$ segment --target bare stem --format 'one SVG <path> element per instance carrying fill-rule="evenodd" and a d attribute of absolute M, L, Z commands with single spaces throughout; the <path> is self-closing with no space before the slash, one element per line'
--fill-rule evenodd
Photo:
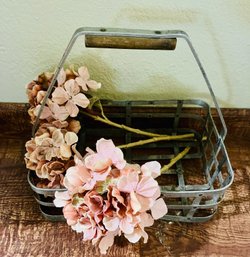
<path fill-rule="evenodd" d="M 106 118 L 103 118 L 97 115 L 91 114 L 87 112 L 83 111 L 80 112 L 83 113 L 83 114 L 103 123 L 122 129 L 138 134 L 151 137 L 169 137 L 168 141 L 169 140 L 173 140 L 177 139 L 190 138 L 194 137 L 194 135 L 193 133 L 184 135 L 174 136 L 167 135 L 154 133 L 148 132 L 138 129 L 134 128 L 121 124 L 116 123 Z"/>
<path fill-rule="evenodd" d="M 106 116 L 104 112 L 102 104 L 100 100 L 99 99 L 97 106 L 100 110 L 103 118 L 106 120 L 109 120 Z"/>
<path fill-rule="evenodd" d="M 168 136 L 166 136 L 154 137 L 150 139 L 142 140 L 126 144 L 117 146 L 117 147 L 121 149 L 125 149 L 134 147 L 142 145 L 151 143 L 160 141 L 177 140 L 182 139 L 189 138 L 193 136 L 193 134 L 183 134 L 185 135 Z"/>
<path fill-rule="evenodd" d="M 190 148 L 191 147 L 186 147 L 186 148 L 172 159 L 170 160 L 169 164 L 163 166 L 161 170 L 161 173 L 164 173 L 170 169 L 175 163 L 181 159 L 189 152 Z"/>

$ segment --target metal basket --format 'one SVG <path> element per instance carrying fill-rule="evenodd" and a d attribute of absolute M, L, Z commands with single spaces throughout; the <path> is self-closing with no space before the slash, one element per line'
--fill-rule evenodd
<path fill-rule="evenodd" d="M 141 163 L 152 160 L 158 160 L 163 165 L 189 145 L 191 150 L 169 170 L 158 178 L 161 188 L 161 192 L 170 212 L 162 218 L 166 220 L 188 222 L 203 222 L 208 220 L 215 214 L 218 205 L 223 198 L 226 189 L 231 185 L 234 175 L 227 153 L 224 142 L 227 131 L 223 117 L 205 72 L 187 34 L 181 31 L 148 31 L 89 28 L 80 28 L 74 34 L 59 64 L 46 95 L 46 99 L 49 97 L 58 75 L 72 47 L 79 36 L 85 35 L 85 42 L 87 47 L 106 47 L 174 50 L 177 37 L 186 40 L 201 71 L 210 93 L 217 112 L 217 123 L 213 119 L 209 105 L 201 100 L 169 100 L 147 101 L 115 101 L 103 100 L 102 103 L 108 118 L 118 123 L 156 133 L 172 135 L 178 135 L 190 133 L 194 133 L 194 138 L 171 141 L 156 142 L 124 150 L 126 160 L 131 163 Z M 101 137 L 111 138 L 116 144 L 124 144 L 140 140 L 141 136 L 120 129 L 107 126 L 84 116 L 84 125 L 79 134 L 78 148 L 93 147 L 97 139 Z M 34 192 L 42 214 L 48 219 L 54 221 L 64 219 L 60 209 L 54 207 L 53 200 L 55 189 L 42 189 L 35 186 L 36 176 L 31 170 L 28 175 L 28 180 Z M 42 105 L 33 129 L 33 136 L 38 125 L 41 112 L 44 105 Z M 123 41 L 128 41 L 128 45 Z M 107 40 L 112 39 L 111 43 Z"/>

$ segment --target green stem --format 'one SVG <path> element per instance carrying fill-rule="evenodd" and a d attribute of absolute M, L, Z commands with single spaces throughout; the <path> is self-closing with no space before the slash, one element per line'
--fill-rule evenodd
<path fill-rule="evenodd" d="M 193 134 L 186 134 L 184 135 L 168 136 L 154 137 L 150 139 L 142 140 L 126 144 L 117 146 L 117 147 L 121 149 L 125 149 L 134 147 L 138 146 L 155 142 L 162 141 L 177 140 L 182 139 L 189 138 L 193 136 Z"/>
<path fill-rule="evenodd" d="M 168 171 L 175 163 L 181 159 L 189 152 L 190 148 L 191 147 L 186 147 L 185 149 L 172 159 L 170 160 L 169 164 L 163 166 L 161 170 L 161 173 L 164 173 Z"/>
<path fill-rule="evenodd" d="M 99 121 L 106 124 L 122 129 L 138 134 L 150 137 L 166 137 L 170 138 L 166 140 L 173 140 L 185 138 L 190 138 L 194 137 L 194 135 L 193 133 L 184 135 L 174 136 L 167 135 L 154 133 L 148 132 L 138 129 L 134 128 L 121 124 L 116 123 L 106 118 L 103 118 L 97 115 L 91 114 L 87 112 L 81 110 L 81 113 L 87 116 L 92 118 L 97 121 Z"/>

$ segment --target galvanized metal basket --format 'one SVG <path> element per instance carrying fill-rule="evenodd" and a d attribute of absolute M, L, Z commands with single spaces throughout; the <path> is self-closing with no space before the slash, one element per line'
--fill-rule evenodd
<path fill-rule="evenodd" d="M 168 100 L 146 101 L 115 101 L 103 100 L 102 104 L 109 119 L 123 124 L 152 132 L 171 135 L 179 135 L 193 132 L 195 138 L 169 141 L 156 142 L 124 150 L 126 160 L 131 163 L 141 163 L 151 160 L 157 160 L 164 164 L 188 146 L 192 149 L 168 171 L 160 176 L 159 181 L 161 188 L 162 195 L 165 200 L 169 210 L 168 214 L 163 217 L 164 220 L 187 222 L 203 222 L 209 220 L 216 212 L 218 205 L 222 200 L 226 189 L 231 185 L 234 175 L 227 153 L 224 142 L 227 131 L 225 123 L 220 109 L 204 69 L 187 34 L 181 31 L 157 31 L 91 28 L 79 28 L 74 34 L 57 68 L 46 96 L 46 100 L 50 95 L 59 73 L 71 49 L 78 37 L 85 35 L 85 46 L 92 47 L 146 49 L 163 49 L 174 50 L 177 39 L 183 39 L 187 42 L 205 80 L 216 110 L 217 118 L 216 123 L 212 116 L 210 106 L 202 100 Z M 102 124 L 90 118 L 84 117 L 84 125 L 79 134 L 78 148 L 83 149 L 87 146 L 94 148 L 95 141 L 102 137 L 109 138 L 112 134 L 112 140 L 117 144 L 129 143 L 140 140 L 141 136 Z M 55 189 L 42 189 L 35 186 L 37 178 L 31 170 L 28 175 L 28 181 L 35 194 L 35 198 L 39 204 L 42 214 L 48 219 L 54 221 L 63 219 L 62 210 L 54 207 L 53 200 Z M 39 117 L 45 104 L 44 100 L 33 129 L 33 136 L 39 123 Z"/>

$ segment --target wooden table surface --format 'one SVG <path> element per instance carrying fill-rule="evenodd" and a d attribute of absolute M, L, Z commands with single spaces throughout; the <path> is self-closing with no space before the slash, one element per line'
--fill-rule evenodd
<path fill-rule="evenodd" d="M 250 139 L 248 127 L 249 120 L 244 121 L 245 129 L 242 124 L 229 119 L 229 134 L 227 138 L 227 147 L 232 165 L 235 171 L 235 177 L 233 185 L 227 191 L 223 202 L 219 205 L 218 212 L 210 222 L 195 224 L 156 222 L 153 227 L 147 229 L 149 236 L 149 240 L 147 244 L 140 242 L 136 244 L 129 244 L 124 240 L 118 240 L 115 245 L 108 252 L 107 256 L 127 256 L 132 257 L 151 256 L 250 256 Z M 2 132 L 0 139 L 0 257 L 6 256 L 11 257 L 27 256 L 42 257 L 63 256 L 68 257 L 93 256 L 100 256 L 98 249 L 89 243 L 82 243 L 81 235 L 74 232 L 63 222 L 54 223 L 46 221 L 40 213 L 26 179 L 27 172 L 23 161 L 25 137 L 22 130 L 30 130 L 21 123 L 18 128 L 19 133 L 11 133 L 6 129 L 12 121 L 7 124 L 1 119 Z"/>

